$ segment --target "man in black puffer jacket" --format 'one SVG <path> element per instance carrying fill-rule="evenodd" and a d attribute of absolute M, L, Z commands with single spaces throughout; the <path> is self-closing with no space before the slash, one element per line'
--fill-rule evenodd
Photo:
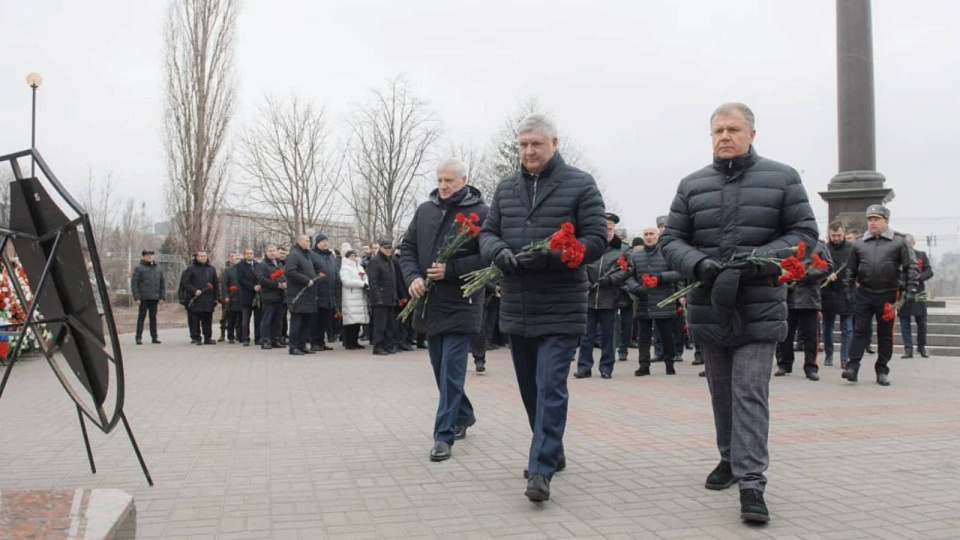
<path fill-rule="evenodd" d="M 833 262 L 828 250 L 823 242 L 818 241 L 814 247 L 805 249 L 805 256 L 800 260 L 807 269 L 804 277 L 791 283 L 788 288 L 788 332 L 786 338 L 778 344 L 778 370 L 774 376 L 782 377 L 791 374 L 795 358 L 793 343 L 798 329 L 802 332 L 802 339 L 804 351 L 804 371 L 806 378 L 812 381 L 819 381 L 819 367 L 817 363 L 818 342 L 818 328 L 817 321 L 821 308 L 821 283 L 834 270 Z"/>
<path fill-rule="evenodd" d="M 753 112 L 743 104 L 731 103 L 720 106 L 710 118 L 714 162 L 680 181 L 661 241 L 667 263 L 686 277 L 704 284 L 691 292 L 687 299 L 688 323 L 694 341 L 702 347 L 711 394 L 721 462 L 707 479 L 706 488 L 723 489 L 740 480 L 741 519 L 765 522 L 770 519 L 763 497 L 769 456 L 767 446 L 769 427 L 769 387 L 775 344 L 786 336 L 787 326 L 786 287 L 779 283 L 780 266 L 740 261 L 724 266 L 735 255 L 754 253 L 782 259 L 801 241 L 813 246 L 818 236 L 816 221 L 798 173 L 789 166 L 758 156 L 752 145 L 755 134 Z"/>
<path fill-rule="evenodd" d="M 562 439 L 566 421 L 568 400 L 567 381 L 570 365 L 580 337 L 585 333 L 589 284 L 583 267 L 571 268 L 561 261 L 561 253 L 554 251 L 523 252 L 523 248 L 554 235 L 564 223 L 572 223 L 579 241 L 585 248 L 583 265 L 600 258 L 606 247 L 606 230 L 603 199 L 593 178 L 588 174 L 566 164 L 556 151 L 558 140 L 555 125 L 543 115 L 533 114 L 520 122 L 518 136 L 522 170 L 507 177 L 498 185 L 480 236 L 481 253 L 502 271 L 500 324 L 502 332 L 510 334 L 510 346 L 521 395 L 533 434 L 528 464 L 529 480 L 525 496 L 537 502 L 549 499 L 549 483 L 554 473 L 565 466 Z"/>
<path fill-rule="evenodd" d="M 334 329 L 334 315 L 338 310 L 337 297 L 341 284 L 339 276 L 339 265 L 334 254 L 329 248 L 329 240 L 326 234 L 318 233 L 314 239 L 314 246 L 310 254 L 312 262 L 317 271 L 319 279 L 316 285 L 317 291 L 317 314 L 314 322 L 311 349 L 315 351 L 327 351 L 334 349 L 325 344 L 326 334 Z M 326 277 L 321 277 L 321 273 Z"/>
<path fill-rule="evenodd" d="M 876 382 L 882 386 L 889 386 L 889 363 L 893 350 L 893 330 L 895 314 L 891 313 L 888 320 L 884 318 L 886 304 L 896 304 L 899 289 L 903 287 L 907 302 L 915 300 L 919 284 L 919 275 L 915 254 L 904 235 L 889 228 L 889 210 L 880 204 L 867 207 L 868 232 L 854 244 L 847 265 L 851 271 L 846 277 L 847 284 L 852 290 L 856 282 L 855 331 L 851 347 L 850 359 L 842 377 L 851 382 L 857 382 L 860 363 L 871 336 L 873 318 L 877 319 L 877 360 L 875 364 Z"/>
<path fill-rule="evenodd" d="M 632 253 L 628 262 L 627 287 L 637 299 L 635 316 L 639 321 L 639 367 L 635 372 L 635 376 L 650 376 L 650 347 L 654 328 L 658 329 L 662 338 L 663 358 L 667 375 L 675 375 L 674 363 L 678 354 L 674 333 L 677 322 L 676 304 L 672 303 L 663 307 L 656 306 L 675 292 L 675 285 L 683 280 L 683 276 L 679 272 L 671 270 L 664 257 L 659 242 L 659 232 L 657 228 L 649 227 L 643 230 L 644 247 Z M 644 274 L 648 276 L 650 283 L 643 279 Z"/>
<path fill-rule="evenodd" d="M 291 248 L 285 260 L 284 269 L 288 285 L 286 291 L 285 300 L 291 315 L 289 328 L 288 343 L 289 354 L 294 355 L 312 354 L 314 351 L 307 349 L 312 332 L 313 319 L 317 310 L 316 282 L 319 278 L 310 256 L 310 245 L 311 241 L 309 235 L 299 235 L 295 244 Z"/>
<path fill-rule="evenodd" d="M 619 220 L 616 214 L 606 213 L 608 248 L 599 260 L 586 266 L 588 277 L 591 284 L 588 302 L 587 330 L 583 338 L 579 352 L 578 368 L 573 377 L 580 378 L 591 377 L 594 362 L 593 355 L 594 343 L 599 329 L 601 344 L 601 356 L 599 368 L 602 379 L 611 379 L 615 361 L 615 336 L 618 299 L 621 287 L 626 279 L 627 273 L 621 270 L 613 271 L 622 255 L 622 241 L 614 234 L 614 229 Z"/>
<path fill-rule="evenodd" d="M 461 289 L 463 283 L 461 276 L 485 267 L 476 239 L 471 239 L 446 263 L 437 262 L 441 249 L 458 235 L 460 229 L 470 227 L 457 221 L 460 216 L 469 219 L 474 216 L 477 230 L 489 211 L 479 190 L 467 184 L 466 166 L 458 159 L 444 159 L 437 167 L 438 188 L 431 193 L 429 199 L 418 207 L 402 241 L 400 261 L 404 280 L 411 298 L 421 298 L 409 319 L 415 332 L 427 334 L 429 356 L 440 395 L 434 429 L 434 445 L 430 453 L 431 461 L 442 461 L 449 458 L 454 441 L 465 437 L 467 428 L 476 422 L 472 405 L 463 390 L 472 335 L 480 334 L 484 299 L 483 289 L 465 299 Z M 424 279 L 430 279 L 432 284 L 428 290 Z"/>
<path fill-rule="evenodd" d="M 854 330 L 853 317 L 853 291 L 847 287 L 845 277 L 851 270 L 846 266 L 853 244 L 845 238 L 845 231 L 842 222 L 836 221 L 829 225 L 827 248 L 834 263 L 834 271 L 827 277 L 828 283 L 821 291 L 822 332 L 825 358 L 824 366 L 832 366 L 834 349 L 833 334 L 834 323 L 839 317 L 841 336 L 841 345 L 840 349 L 841 367 L 845 370 L 849 357 L 849 350 Z"/>
<path fill-rule="evenodd" d="M 209 263 L 206 251 L 200 251 L 195 256 L 192 264 L 185 269 L 181 278 L 181 288 L 183 293 L 189 300 L 187 301 L 188 321 L 190 329 L 191 342 L 196 345 L 215 345 L 212 335 L 212 317 L 214 309 L 221 299 L 219 292 L 220 288 L 216 269 Z"/>

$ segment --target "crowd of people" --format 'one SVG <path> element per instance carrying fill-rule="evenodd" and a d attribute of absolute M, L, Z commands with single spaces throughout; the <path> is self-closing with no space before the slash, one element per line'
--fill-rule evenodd
<path fill-rule="evenodd" d="M 368 339 L 374 356 L 427 348 L 439 394 L 430 460 L 450 460 L 453 446 L 478 419 L 463 385 L 471 353 L 478 373 L 486 370 L 486 351 L 508 345 L 532 436 L 526 470 L 526 497 L 538 502 L 550 499 L 550 482 L 567 465 L 563 442 L 569 396 L 567 382 L 576 355 L 575 379 L 591 378 L 598 349 L 600 378 L 612 379 L 614 367 L 637 347 L 637 377 L 651 376 L 651 363 L 663 361 L 665 374 L 673 376 L 685 350 L 691 350 L 711 393 L 720 463 L 707 477 L 704 487 L 718 491 L 739 482 L 742 519 L 766 523 L 770 517 L 763 497 L 768 463 L 769 385 L 775 360 L 777 377 L 792 374 L 795 347 L 803 351 L 805 377 L 818 381 L 820 340 L 826 367 L 835 361 L 834 326 L 839 320 L 842 378 L 857 383 L 860 364 L 870 345 L 874 318 L 877 324 L 876 383 L 888 386 L 895 315 L 900 317 L 906 358 L 913 355 L 912 320 L 918 324 L 916 351 L 926 357 L 926 309 L 917 296 L 934 273 L 927 255 L 915 250 L 913 238 L 889 229 L 890 211 L 880 204 L 868 207 L 864 235 L 833 222 L 823 241 L 798 173 L 790 166 L 759 156 L 754 148 L 754 114 L 746 105 L 729 102 L 710 115 L 713 162 L 681 180 L 669 212 L 631 241 L 616 232 L 620 217 L 607 211 L 593 177 L 565 163 L 557 150 L 557 129 L 547 116 L 531 114 L 517 126 L 521 170 L 500 181 L 488 204 L 479 190 L 469 184 L 464 163 L 452 157 L 436 168 L 437 187 L 417 209 L 397 248 L 389 238 L 356 251 L 348 243 L 333 251 L 325 234 L 301 235 L 290 249 L 269 245 L 258 261 L 253 250 L 232 254 L 219 273 L 201 250 L 179 280 L 180 301 L 187 309 L 192 344 L 224 342 L 286 349 L 292 356 L 327 351 L 338 341 L 347 349 L 364 349 L 359 340 Z M 136 339 L 141 344 L 144 314 L 154 315 L 165 286 L 147 251 L 132 285 L 141 310 Z M 462 292 L 470 277 L 495 268 L 495 276 L 470 295 Z M 532 247 L 567 229 L 575 244 L 540 249 Z M 212 333 L 212 316 L 220 309 L 220 338 Z M 412 317 L 397 317 L 409 301 L 415 305 Z M 450 238 L 460 238 L 456 249 L 449 250 Z M 153 323 L 150 336 L 159 343 Z"/>

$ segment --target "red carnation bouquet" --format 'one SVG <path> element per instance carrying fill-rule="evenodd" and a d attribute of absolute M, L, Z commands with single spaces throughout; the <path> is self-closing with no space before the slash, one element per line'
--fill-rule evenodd
<path fill-rule="evenodd" d="M 269 275 L 269 278 L 273 281 L 277 281 L 281 279 L 284 275 L 284 269 L 281 268 L 276 270 Z"/>
<path fill-rule="evenodd" d="M 456 235 L 448 236 L 438 252 L 436 263 L 445 264 L 453 259 L 469 241 L 476 239 L 481 231 L 480 218 L 474 211 L 467 215 L 460 213 L 456 214 L 455 220 L 458 225 Z M 425 317 L 429 292 L 434 282 L 429 276 L 424 282 L 427 292 L 419 298 L 412 298 L 408 301 L 404 300 L 399 306 L 403 308 L 398 316 L 398 320 L 404 323 L 415 310 L 422 298 L 424 302 L 424 309 L 420 317 Z"/>
<path fill-rule="evenodd" d="M 228 287 L 228 291 L 231 293 L 237 292 L 238 290 L 238 286 L 234 285 Z"/>
<path fill-rule="evenodd" d="M 209 290 L 213 290 L 214 288 L 212 282 L 207 282 L 205 288 L 201 291 L 201 295 L 204 294 Z M 200 295 L 195 295 L 190 301 L 187 306 L 188 310 L 192 306 L 194 302 Z"/>
<path fill-rule="evenodd" d="M 587 248 L 577 239 L 574 225 L 568 221 L 561 225 L 560 230 L 543 240 L 532 243 L 521 250 L 525 252 L 530 252 L 547 250 L 560 252 L 562 262 L 572 269 L 576 269 L 582 264 Z M 471 296 L 482 288 L 488 283 L 502 277 L 502 272 L 494 264 L 486 268 L 471 272 L 463 276 L 465 284 L 461 287 L 465 297 Z"/>
<path fill-rule="evenodd" d="M 806 245 L 800 241 L 797 246 L 778 249 L 760 254 L 752 253 L 735 255 L 729 260 L 723 263 L 723 267 L 727 268 L 734 264 L 739 264 L 745 261 L 756 263 L 775 263 L 781 267 L 782 272 L 778 279 L 782 283 L 789 283 L 803 278 L 806 274 L 806 269 L 801 260 L 806 254 Z M 664 307 L 686 296 L 689 292 L 703 284 L 700 280 L 684 287 L 657 304 L 657 307 Z M 776 258 L 775 254 L 786 251 L 794 253 L 784 258 Z"/>
<path fill-rule="evenodd" d="M 917 262 L 918 272 L 923 272 L 924 263 L 923 259 L 919 259 L 918 257 Z"/>
<path fill-rule="evenodd" d="M 615 265 L 611 266 L 600 278 L 601 279 L 611 276 L 621 271 L 626 272 L 628 268 L 628 264 L 624 254 L 621 254 L 617 260 Z M 591 288 L 595 289 L 599 287 L 599 278 L 598 281 L 593 284 Z"/>
<path fill-rule="evenodd" d="M 655 276 L 652 276 L 648 274 L 644 273 L 641 277 L 643 286 L 646 289 L 651 289 L 656 288 L 659 282 L 659 278 Z"/>

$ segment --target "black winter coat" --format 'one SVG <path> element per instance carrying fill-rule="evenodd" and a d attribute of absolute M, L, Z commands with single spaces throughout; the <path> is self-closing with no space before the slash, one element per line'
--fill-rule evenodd
<path fill-rule="evenodd" d="M 245 260 L 241 260 L 235 267 L 239 287 L 238 298 L 240 306 L 244 308 L 250 308 L 257 293 L 254 288 L 258 285 L 257 280 L 256 269 L 257 263 L 254 261 L 249 263 Z"/>
<path fill-rule="evenodd" d="M 622 253 L 621 248 L 622 243 L 619 238 L 615 237 L 599 260 L 586 266 L 589 281 L 591 286 L 588 298 L 588 308 L 598 310 L 616 309 L 621 288 L 626 281 L 627 275 L 626 271 L 618 270 L 606 277 L 602 277 L 615 267 Z"/>
<path fill-rule="evenodd" d="M 823 242 L 818 241 L 815 247 L 806 251 L 806 256 L 802 261 L 806 269 L 804 278 L 792 282 L 788 287 L 788 309 L 806 309 L 821 310 L 821 286 L 823 282 L 834 270 L 835 266 L 829 251 Z M 814 253 L 828 263 L 826 269 L 817 269 L 812 264 Z"/>
<path fill-rule="evenodd" d="M 661 245 L 658 244 L 649 250 L 646 246 L 632 252 L 629 257 L 626 284 L 629 291 L 636 297 L 635 310 L 635 317 L 649 319 L 665 319 L 679 316 L 677 310 L 678 302 L 662 307 L 656 305 L 666 299 L 676 291 L 676 285 L 683 281 L 683 275 L 677 271 L 671 270 L 663 255 Z M 658 278 L 658 285 L 651 289 L 644 288 L 642 277 L 644 273 Z"/>
<path fill-rule="evenodd" d="M 926 253 L 918 250 L 914 250 L 918 265 L 918 270 L 922 267 L 919 274 L 917 293 L 925 291 L 925 282 L 932 278 L 934 274 L 931 263 Z M 927 316 L 927 306 L 925 302 L 909 301 L 904 304 L 899 313 L 900 316 Z"/>
<path fill-rule="evenodd" d="M 239 286 L 236 274 L 236 266 L 228 264 L 224 268 L 221 274 L 221 298 L 228 301 L 226 303 L 229 311 L 241 311 L 241 307 L 239 301 Z M 235 291 L 230 291 L 230 287 L 237 287 Z"/>
<path fill-rule="evenodd" d="M 131 279 L 131 289 L 134 300 L 163 300 L 165 297 L 165 284 L 162 269 L 154 262 L 149 263 L 142 259 L 139 264 L 134 270 Z"/>
<path fill-rule="evenodd" d="M 427 298 L 421 299 L 411 317 L 414 330 L 428 335 L 447 334 L 476 334 L 480 332 L 485 291 L 480 290 L 471 297 L 464 298 L 461 288 L 463 284 L 461 277 L 466 273 L 484 268 L 485 264 L 479 252 L 479 242 L 475 239 L 467 242 L 454 257 L 446 263 L 445 278 L 435 283 L 430 287 Z M 483 201 L 480 190 L 468 185 L 468 193 L 462 200 L 450 206 L 439 198 L 438 191 L 434 190 L 427 201 L 419 206 L 402 240 L 400 262 L 406 289 L 418 278 L 426 280 L 427 270 L 437 259 L 442 247 L 458 235 L 459 224 L 454 220 L 458 213 L 468 217 L 470 213 L 476 213 L 482 223 L 488 212 L 488 207 Z"/>
<path fill-rule="evenodd" d="M 539 175 L 532 175 L 524 170 L 510 175 L 498 184 L 480 235 L 481 254 L 490 262 L 502 249 L 509 248 L 515 255 L 532 242 L 544 240 L 558 231 L 563 223 L 569 222 L 574 225 L 578 239 L 586 247 L 583 264 L 588 264 L 600 258 L 606 248 L 606 224 L 603 198 L 593 178 L 587 173 L 565 163 L 558 152 L 547 164 Z M 581 335 L 585 334 L 589 285 L 585 270 L 582 266 L 576 269 L 562 267 L 538 272 L 528 272 L 521 270 L 519 274 L 503 276 L 501 283 L 500 329 L 505 333 L 536 337 L 554 334 Z"/>
<path fill-rule="evenodd" d="M 846 266 L 853 244 L 845 240 L 838 244 L 828 242 L 826 246 L 830 253 L 834 267 L 832 271 L 838 273 L 838 279 L 830 283 L 821 289 L 821 309 L 824 314 L 849 315 L 854 313 L 853 291 L 845 284 L 850 281 L 847 276 L 852 270 Z"/>
<path fill-rule="evenodd" d="M 847 265 L 853 272 L 847 276 L 849 286 L 855 281 L 866 291 L 876 293 L 892 292 L 902 287 L 909 291 L 918 291 L 919 281 L 916 258 L 904 235 L 888 229 L 878 237 L 868 233 L 854 243 Z"/>
<path fill-rule="evenodd" d="M 398 290 L 399 286 L 397 270 L 391 259 L 386 257 L 382 252 L 378 252 L 370 261 L 367 267 L 367 275 L 369 283 L 369 295 L 371 307 L 392 307 L 397 306 L 399 299 Z"/>
<path fill-rule="evenodd" d="M 747 154 L 731 159 L 715 158 L 713 163 L 681 180 L 660 240 L 664 256 L 671 268 L 679 271 L 687 278 L 695 281 L 697 264 L 710 256 L 722 262 L 728 260 L 735 254 L 755 251 L 765 254 L 791 247 L 802 241 L 812 246 L 818 239 L 816 220 L 798 173 L 787 165 L 760 157 L 752 147 Z M 712 288 L 700 287 L 689 293 L 687 305 L 689 327 L 694 341 L 702 345 L 739 346 L 755 342 L 777 342 L 785 339 L 787 331 L 786 288 L 773 276 L 763 276 L 739 284 L 736 299 L 736 317 L 724 316 L 711 304 Z M 774 255 L 783 258 L 790 254 L 781 250 Z"/>
<path fill-rule="evenodd" d="M 201 295 L 194 299 L 189 311 L 200 313 L 213 312 L 220 300 L 220 287 L 216 269 L 209 262 L 201 263 L 195 261 L 185 269 L 181 279 L 181 287 L 188 298 L 193 298 L 197 290 L 201 291 Z"/>
<path fill-rule="evenodd" d="M 317 304 L 319 309 L 338 309 L 338 303 L 337 298 L 341 285 L 339 274 L 339 264 L 332 250 L 326 250 L 322 251 L 314 247 L 310 252 L 311 260 L 318 274 L 322 271 L 327 277 L 321 278 L 315 286 L 317 289 Z"/>
<path fill-rule="evenodd" d="M 256 272 L 257 282 L 260 286 L 261 304 L 266 303 L 283 302 L 284 292 L 280 287 L 281 282 L 286 283 L 286 275 L 274 280 L 269 277 L 273 274 L 284 267 L 277 258 L 275 263 L 266 257 L 256 266 Z"/>
<path fill-rule="evenodd" d="M 308 314 L 317 312 L 316 290 L 317 284 L 309 285 L 310 281 L 316 279 L 317 273 L 311 260 L 309 251 L 295 244 L 290 249 L 284 262 L 285 275 L 288 286 L 285 297 L 286 303 L 291 313 L 300 314 Z M 295 304 L 294 299 L 306 288 L 306 291 Z"/>

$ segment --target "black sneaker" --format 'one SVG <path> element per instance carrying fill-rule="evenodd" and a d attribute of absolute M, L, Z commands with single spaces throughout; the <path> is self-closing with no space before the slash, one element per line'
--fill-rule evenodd
<path fill-rule="evenodd" d="M 539 474 L 534 474 L 528 481 L 527 487 L 525 493 L 526 497 L 533 502 L 543 502 L 549 500 L 550 496 L 550 489 L 549 485 L 550 481 L 543 475 Z"/>
<path fill-rule="evenodd" d="M 699 365 L 704 365 L 704 362 L 702 358 L 695 358 L 693 362 L 692 361 L 692 365 L 698 366 Z"/>
<path fill-rule="evenodd" d="M 760 490 L 754 489 L 745 489 L 740 491 L 741 513 L 741 520 L 759 523 L 766 523 L 770 521 L 769 513 L 763 498 L 763 494 Z"/>
<path fill-rule="evenodd" d="M 715 468 L 708 476 L 705 483 L 705 488 L 712 490 L 723 490 L 728 488 L 737 481 L 733 474 L 730 462 L 721 460 L 719 464 Z"/>

